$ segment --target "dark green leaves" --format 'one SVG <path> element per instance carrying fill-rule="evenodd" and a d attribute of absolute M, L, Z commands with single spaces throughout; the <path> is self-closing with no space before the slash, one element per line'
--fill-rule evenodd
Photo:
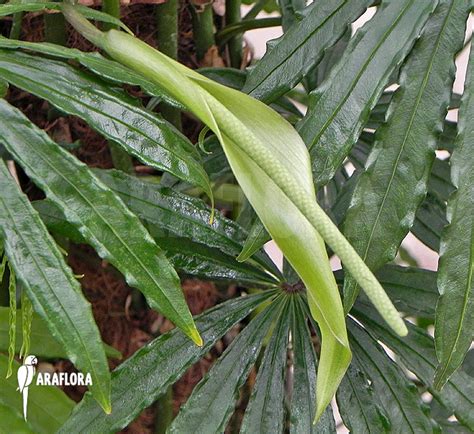
<path fill-rule="evenodd" d="M 198 160 L 199 156 L 192 144 L 177 130 L 169 123 L 140 107 L 136 101 L 117 89 L 113 89 L 98 79 L 64 63 L 13 51 L 0 51 L 0 76 L 14 85 L 49 101 L 63 112 L 81 117 L 93 128 L 145 163 L 149 165 L 168 172 L 187 182 L 200 186 L 210 197 L 212 194 L 207 176 Z"/>
<path fill-rule="evenodd" d="M 258 305 L 274 294 L 268 291 L 262 294 L 233 299 L 216 307 L 211 309 L 196 319 L 196 324 L 203 338 L 204 346 L 200 348 L 194 345 L 177 329 L 159 337 L 149 344 L 136 352 L 133 356 L 122 364 L 112 373 L 112 391 L 111 398 L 113 410 L 112 414 L 105 417 L 91 397 L 87 394 L 83 400 L 75 409 L 70 418 L 62 428 L 60 432 L 66 434 L 73 432 L 105 433 L 118 431 L 129 423 L 144 409 L 149 406 L 160 396 L 178 379 L 182 376 L 188 367 L 195 363 L 209 351 L 217 340 L 221 338 L 227 331 L 244 318 Z"/>
<path fill-rule="evenodd" d="M 309 6 L 305 17 L 299 22 L 295 23 L 275 45 L 251 71 L 248 76 L 243 91 L 259 99 L 266 101 L 273 101 L 294 87 L 310 69 L 314 67 L 321 59 L 326 49 L 336 42 L 346 29 L 348 24 L 356 19 L 372 2 L 365 0 L 329 0 L 331 1 L 318 2 Z"/>
<path fill-rule="evenodd" d="M 434 159 L 438 136 L 442 129 L 451 95 L 451 89 L 454 78 L 454 55 L 462 48 L 465 27 L 459 23 L 465 23 L 470 10 L 470 0 L 452 0 L 442 2 L 428 22 L 409 59 L 402 69 L 400 76 L 400 89 L 393 96 L 390 120 L 377 131 L 375 143 L 369 156 L 365 172 L 359 177 L 344 224 L 344 233 L 370 268 L 375 270 L 395 257 L 399 246 L 411 227 L 418 207 L 426 194 L 431 165 Z M 351 281 L 347 281 L 344 288 L 345 309 L 349 310 L 357 294 L 357 286 Z"/>
<path fill-rule="evenodd" d="M 19 190 L 4 164 L 0 162 L 0 189 L 2 193 L 0 200 L 0 232 L 9 261 L 23 285 L 37 313 L 41 315 L 46 322 L 52 335 L 63 345 L 71 361 L 82 371 L 91 374 L 93 382 L 91 389 L 95 398 L 106 411 L 110 412 L 110 378 L 107 363 L 98 332 L 89 304 L 82 295 L 80 288 L 71 271 L 65 263 L 62 255 L 37 214 L 31 206 L 27 198 Z"/>
<path fill-rule="evenodd" d="M 436 387 L 441 388 L 462 362 L 472 342 L 474 326 L 474 174 L 474 130 L 472 122 L 474 114 L 474 48 L 471 48 L 465 91 L 461 105 L 458 129 L 459 133 L 451 159 L 451 177 L 457 192 L 448 200 L 448 215 L 449 225 L 442 234 L 438 285 L 441 295 L 436 312 L 435 335 L 437 355 L 440 364 L 436 372 L 435 383 Z"/>
<path fill-rule="evenodd" d="M 435 5 L 435 2 L 420 0 L 384 1 L 374 18 L 356 33 L 340 61 L 334 68 L 330 76 L 315 92 L 307 114 L 299 126 L 299 131 L 308 147 L 312 158 L 312 165 L 316 185 L 324 185 L 329 181 L 356 141 L 372 108 L 381 94 L 392 72 L 408 53 L 412 44 Z"/>
<path fill-rule="evenodd" d="M 200 343 L 200 338 L 195 328 L 181 290 L 179 278 L 162 251 L 156 244 L 135 215 L 130 212 L 120 199 L 116 196 L 93 175 L 90 170 L 67 152 L 51 141 L 47 135 L 36 127 L 17 110 L 4 101 L 0 101 L 0 113 L 4 123 L 0 135 L 0 140 L 35 183 L 44 190 L 49 198 L 58 205 L 66 218 L 97 251 L 100 256 L 109 260 L 118 270 L 122 272 L 130 285 L 139 289 L 144 293 L 151 307 L 160 311 L 178 326 L 182 328 L 195 342 Z"/>

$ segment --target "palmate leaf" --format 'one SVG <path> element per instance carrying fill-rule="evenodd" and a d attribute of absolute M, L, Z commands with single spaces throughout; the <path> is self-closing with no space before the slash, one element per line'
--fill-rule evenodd
<path fill-rule="evenodd" d="M 269 332 L 273 323 L 288 312 L 287 308 L 288 302 L 287 298 L 282 296 L 251 321 L 226 350 L 222 356 L 215 362 L 211 369 L 194 389 L 192 393 L 167 431 L 171 434 L 177 434 L 191 432 L 203 434 L 208 433 L 223 432 L 232 413 L 238 397 L 238 392 L 245 382 L 259 354 L 265 338 Z"/>
<path fill-rule="evenodd" d="M 4 355 L 0 354 L 0 417 L 3 416 L 2 411 L 9 412 L 9 419 L 0 418 L 0 432 L 7 434 L 18 433 L 22 431 L 8 430 L 7 423 L 11 423 L 16 420 L 15 427 L 26 428 L 26 433 L 49 434 L 58 430 L 67 419 L 75 404 L 63 391 L 56 387 L 52 386 L 45 386 L 37 387 L 34 385 L 29 386 L 28 407 L 28 420 L 25 424 L 19 425 L 18 416 L 23 420 L 22 409 L 22 394 L 17 391 L 18 384 L 16 375 L 8 379 L 5 379 L 8 361 Z M 14 361 L 14 371 L 16 373 L 21 364 Z"/>
<path fill-rule="evenodd" d="M 453 413 L 461 423 L 470 429 L 474 431 L 474 379 L 466 373 L 461 371 L 454 373 L 441 392 L 435 390 L 433 386 L 433 379 L 437 362 L 433 338 L 422 329 L 411 324 L 407 324 L 411 332 L 406 339 L 400 339 L 385 326 L 378 315 L 366 304 L 358 303 L 355 308 L 354 313 L 374 337 L 385 343 L 400 359 L 405 367 L 418 377 L 434 396 L 445 408 L 449 416 Z"/>
<path fill-rule="evenodd" d="M 104 352 L 100 342 L 100 336 L 92 315 L 90 306 L 81 293 L 80 287 L 72 272 L 66 264 L 61 253 L 26 197 L 19 190 L 4 164 L 0 162 L 0 186 L 2 193 L 0 200 L 0 232 L 9 261 L 31 300 L 37 313 L 44 319 L 51 333 L 63 346 L 70 360 L 81 370 L 91 374 L 93 382 L 91 389 L 93 394 L 104 410 L 110 412 L 110 376 Z"/>
<path fill-rule="evenodd" d="M 400 88 L 393 97 L 389 122 L 381 126 L 376 135 L 376 141 L 368 158 L 365 172 L 360 175 L 345 218 L 344 233 L 368 265 L 375 270 L 395 257 L 399 247 L 413 223 L 416 211 L 426 194 L 431 165 L 434 159 L 438 136 L 442 129 L 451 95 L 451 90 L 455 75 L 454 56 L 463 46 L 466 20 L 471 8 L 470 0 L 442 0 L 425 27 L 400 75 Z M 346 311 L 350 310 L 358 292 L 357 285 L 350 278 L 344 285 L 344 303 Z"/>
<path fill-rule="evenodd" d="M 436 4 L 436 1 L 418 0 L 403 0 L 399 1 L 384 1 L 375 15 L 351 40 L 348 47 L 340 61 L 333 69 L 328 79 L 313 93 L 308 112 L 299 125 L 298 129 L 310 152 L 315 183 L 319 186 L 326 184 L 332 177 L 356 141 L 363 127 L 382 92 L 391 74 L 409 52 L 413 43 Z"/>
<path fill-rule="evenodd" d="M 274 433 L 283 432 L 285 419 L 285 381 L 287 366 L 287 351 L 290 323 L 295 314 L 293 297 L 287 297 L 286 304 L 281 312 L 279 320 L 272 331 L 272 335 L 265 350 L 258 372 L 255 385 L 245 412 L 240 431 L 242 433 L 254 433 L 261 432 Z"/>
<path fill-rule="evenodd" d="M 61 210 L 67 219 L 96 250 L 100 256 L 110 261 L 125 277 L 130 286 L 135 287 L 144 293 L 151 307 L 160 311 L 188 334 L 191 339 L 200 344 L 201 340 L 192 320 L 191 315 L 184 299 L 178 276 L 162 251 L 154 241 L 136 216 L 130 212 L 120 199 L 98 180 L 86 166 L 51 140 L 46 133 L 36 127 L 18 110 L 1 99 L 0 104 L 0 113 L 3 123 L 0 133 L 0 140 L 30 177 Z"/>
<path fill-rule="evenodd" d="M 257 306 L 273 297 L 276 292 L 270 291 L 259 294 L 232 299 L 213 308 L 196 318 L 196 324 L 203 338 L 204 344 L 202 348 L 194 345 L 177 329 L 159 337 L 139 350 L 116 369 L 112 374 L 112 389 L 111 398 L 113 410 L 111 415 L 105 417 L 90 395 L 86 394 L 83 400 L 74 410 L 71 416 L 59 432 L 66 434 L 72 432 L 104 433 L 115 432 L 126 426 L 144 409 L 149 406 L 182 376 L 188 368 L 209 352 L 215 342 L 231 329 L 236 324 L 249 315 Z"/>
<path fill-rule="evenodd" d="M 448 202 L 448 218 L 449 224 L 443 232 L 441 241 L 438 285 L 441 296 L 436 310 L 435 337 L 437 355 L 440 363 L 435 375 L 435 386 L 441 388 L 460 365 L 473 340 L 474 319 L 474 176 L 472 168 L 474 167 L 474 129 L 471 124 L 474 113 L 474 49 L 472 45 L 464 93 L 460 109 L 458 129 L 459 132 L 451 158 L 451 175 L 456 191 Z"/>
<path fill-rule="evenodd" d="M 372 2 L 365 0 L 331 0 L 323 2 L 318 2 L 309 6 L 305 17 L 299 22 L 290 27 L 283 37 L 277 41 L 276 45 L 270 50 L 265 55 L 249 73 L 243 91 L 257 98 L 267 102 L 273 101 L 294 87 L 322 58 L 325 50 L 336 42 L 345 31 L 349 23 L 356 20 Z"/>
<path fill-rule="evenodd" d="M 82 118 L 93 128 L 148 165 L 168 172 L 183 180 L 201 187 L 208 195 L 212 196 L 208 177 L 198 160 L 199 156 L 196 150 L 186 137 L 173 127 L 170 123 L 140 107 L 137 102 L 123 92 L 112 88 L 100 80 L 63 62 L 46 59 L 12 50 L 2 50 L 0 54 L 0 77 L 20 88 L 45 99 L 62 111 Z"/>

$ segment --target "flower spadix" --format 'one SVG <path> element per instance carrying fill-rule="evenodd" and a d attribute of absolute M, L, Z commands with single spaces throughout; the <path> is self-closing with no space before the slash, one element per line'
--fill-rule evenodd
<path fill-rule="evenodd" d="M 400 335 L 408 334 L 404 322 L 379 283 L 353 248 L 317 203 L 308 152 L 299 135 L 289 123 L 269 107 L 249 96 L 214 82 L 171 59 L 131 35 L 115 30 L 101 33 L 75 12 L 73 6 L 65 5 L 64 12 L 69 21 L 84 35 L 119 62 L 140 73 L 188 109 L 213 131 L 220 141 L 236 178 L 259 217 L 272 237 L 305 284 L 310 310 L 321 331 L 322 343 L 317 382 L 317 400 L 315 420 L 318 419 L 332 398 L 350 362 L 351 357 L 342 305 L 337 286 L 329 262 L 324 242 L 335 252 L 389 325 Z"/>

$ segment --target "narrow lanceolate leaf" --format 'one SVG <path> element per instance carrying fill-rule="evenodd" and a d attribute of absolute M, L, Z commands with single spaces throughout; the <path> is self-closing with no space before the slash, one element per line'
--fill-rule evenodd
<path fill-rule="evenodd" d="M 33 52 L 43 54 L 57 58 L 75 60 L 88 69 L 92 71 L 99 76 L 113 82 L 140 86 L 147 94 L 164 99 L 168 104 L 181 107 L 177 102 L 172 100 L 157 86 L 135 72 L 114 61 L 106 58 L 97 52 L 84 52 L 77 49 L 69 48 L 54 44 L 48 43 L 40 43 L 16 40 L 0 37 L 0 48 L 16 50 L 20 48 Z"/>
<path fill-rule="evenodd" d="M 378 403 L 373 390 L 366 376 L 358 369 L 355 366 L 351 365 L 341 383 L 336 395 L 339 411 L 344 424 L 351 432 L 356 433 L 378 434 L 388 432 L 390 427 L 388 420 L 383 410 Z"/>
<path fill-rule="evenodd" d="M 212 210 L 202 200 L 188 196 L 166 187 L 162 187 L 156 184 L 148 183 L 119 171 L 113 170 L 107 171 L 97 170 L 93 172 L 110 188 L 119 195 L 127 206 L 141 219 L 163 231 L 162 236 L 173 236 L 188 239 L 217 249 L 223 253 L 234 257 L 238 255 L 246 242 L 247 236 L 246 230 L 233 221 L 223 217 L 220 213 L 216 213 L 211 224 Z M 259 252 L 253 251 L 252 261 L 278 275 L 278 271 L 264 251 Z"/>
<path fill-rule="evenodd" d="M 327 48 L 334 44 L 342 35 L 350 22 L 355 21 L 372 2 L 365 0 L 331 0 L 317 3 L 308 7 L 310 12 L 299 22 L 290 27 L 283 37 L 265 55 L 249 73 L 243 91 L 266 102 L 273 101 L 294 87 L 303 77 L 307 73 L 318 64 Z"/>
<path fill-rule="evenodd" d="M 0 113 L 3 123 L 0 133 L 0 140 L 30 177 L 61 210 L 66 218 L 97 251 L 100 256 L 108 260 L 123 274 L 130 285 L 142 291 L 151 307 L 160 311 L 192 338 L 197 344 L 201 342 L 183 295 L 178 276 L 166 258 L 163 252 L 156 244 L 135 215 L 130 212 L 120 199 L 95 177 L 87 167 L 51 140 L 46 134 L 31 123 L 21 112 L 2 100 L 0 104 Z"/>
<path fill-rule="evenodd" d="M 71 361 L 82 371 L 91 374 L 93 382 L 91 391 L 104 410 L 110 412 L 110 377 L 104 352 L 100 342 L 100 336 L 92 315 L 89 304 L 82 295 L 79 284 L 75 279 L 72 272 L 65 263 L 62 255 L 37 214 L 31 206 L 28 200 L 19 190 L 15 182 L 9 174 L 5 165 L 0 163 L 0 187 L 2 194 L 0 201 L 0 232 L 9 261 L 38 313 L 46 322 L 52 335 L 63 345 Z M 2 128 L 6 128 L 6 117 L 2 116 L 4 123 Z"/>
<path fill-rule="evenodd" d="M 366 165 L 366 171 L 359 177 L 344 224 L 344 233 L 371 269 L 375 270 L 395 257 L 399 246 L 413 224 L 416 211 L 426 194 L 431 165 L 434 159 L 438 136 L 441 132 L 451 96 L 451 91 L 455 73 L 454 56 L 463 46 L 466 21 L 471 5 L 469 0 L 443 0 L 427 23 L 400 75 L 400 88 L 392 99 L 390 120 L 377 131 L 376 140 Z M 349 279 L 344 286 L 344 304 L 347 312 L 358 294 L 357 285 Z"/>
<path fill-rule="evenodd" d="M 381 94 L 392 72 L 409 52 L 413 43 L 437 2 L 422 0 L 401 0 L 399 1 L 384 1 L 375 15 L 352 39 L 340 62 L 334 68 L 329 78 L 315 91 L 307 114 L 298 127 L 300 133 L 308 147 L 311 156 L 313 173 L 317 185 L 324 185 L 330 180 L 356 141 L 371 111 Z"/>
<path fill-rule="evenodd" d="M 248 404 L 245 413 L 240 432 L 245 433 L 265 432 L 270 433 L 278 433 L 283 432 L 285 423 L 285 383 L 287 367 L 287 350 L 290 322 L 293 315 L 294 301 L 290 295 L 287 300 L 279 320 L 272 332 L 270 340 L 266 347 L 262 362 L 259 367 L 255 384 Z"/>
<path fill-rule="evenodd" d="M 62 62 L 38 57 L 16 51 L 2 50 L 0 54 L 0 77 L 20 88 L 45 99 L 62 111 L 82 118 L 93 128 L 148 165 L 166 171 L 187 182 L 201 187 L 210 197 L 212 194 L 207 176 L 198 160 L 198 153 L 188 139 L 166 121 L 140 107 L 137 102 L 124 93 L 116 89 L 112 89 L 99 79 Z"/>
<path fill-rule="evenodd" d="M 363 372 L 370 381 L 377 401 L 387 418 L 388 431 L 401 434 L 408 433 L 428 433 L 432 432 L 431 422 L 423 411 L 421 398 L 412 382 L 406 378 L 402 370 L 388 356 L 379 344 L 361 327 L 350 319 L 349 329 L 351 337 L 351 344 L 354 354 L 354 361 L 356 368 Z"/>
<path fill-rule="evenodd" d="M 63 5 L 63 11 L 67 19 L 86 36 L 120 62 L 142 74 L 162 87 L 203 121 L 218 137 L 242 189 L 267 229 L 306 285 L 312 314 L 318 322 L 323 336 L 319 368 L 321 381 L 317 383 L 317 404 L 316 419 L 320 416 L 332 398 L 350 360 L 350 353 L 341 301 L 328 259 L 323 239 L 327 241 L 352 273 L 387 320 L 401 334 L 406 333 L 406 327 L 381 286 L 331 220 L 317 204 L 307 149 L 299 136 L 289 123 L 266 105 L 240 92 L 214 82 L 168 58 L 137 39 L 118 31 L 100 32 L 86 20 L 70 5 Z"/>
<path fill-rule="evenodd" d="M 28 406 L 28 416 L 27 425 L 31 432 L 38 434 L 49 434 L 58 430 L 68 417 L 75 404 L 64 392 L 57 387 L 51 386 L 45 386 L 37 387 L 34 383 L 29 387 Z M 22 411 L 22 395 L 17 391 L 18 383 L 16 375 L 6 380 L 5 375 L 7 368 L 7 358 L 0 353 L 0 405 L 7 408 L 14 414 L 20 415 L 23 420 Z M 4 423 L 4 419 L 0 418 L 0 432 L 7 434 L 13 433 L 17 434 L 17 431 L 9 431 Z M 15 374 L 21 365 L 15 361 L 14 366 Z"/>
<path fill-rule="evenodd" d="M 293 387 L 291 400 L 290 417 L 290 433 L 301 434 L 315 433 L 322 434 L 336 433 L 335 423 L 330 405 L 323 414 L 317 424 L 313 424 L 314 418 L 314 405 L 313 403 L 316 390 L 316 376 L 317 360 L 310 331 L 307 324 L 307 317 L 306 310 L 302 306 L 303 302 L 298 300 L 295 304 L 295 309 L 291 321 L 291 330 L 294 368 L 293 373 Z"/>
<path fill-rule="evenodd" d="M 400 339 L 385 326 L 378 315 L 367 305 L 358 302 L 353 312 L 357 319 L 362 322 L 375 337 L 383 342 L 398 356 L 405 366 L 419 378 L 422 383 L 428 387 L 430 392 L 448 411 L 449 415 L 454 413 L 458 421 L 470 429 L 474 431 L 474 378 L 461 370 L 453 374 L 441 392 L 435 390 L 433 386 L 433 379 L 437 362 L 433 338 L 424 330 L 409 323 L 410 333 L 406 339 Z"/>
<path fill-rule="evenodd" d="M 282 304 L 287 304 L 287 300 L 279 299 L 269 306 L 249 323 L 215 363 L 211 369 L 194 389 L 192 394 L 180 411 L 168 430 L 169 434 L 178 434 L 190 432 L 199 433 L 223 432 L 232 413 L 239 394 L 240 389 L 246 381 L 250 371 L 256 361 L 265 337 L 274 321 L 279 318 L 282 310 Z"/>
<path fill-rule="evenodd" d="M 112 389 L 111 398 L 113 409 L 112 415 L 105 416 L 87 393 L 64 426 L 60 432 L 66 434 L 72 432 L 107 433 L 116 432 L 129 424 L 144 409 L 148 407 L 182 376 L 188 368 L 209 352 L 216 341 L 220 338 L 237 323 L 241 321 L 261 303 L 267 301 L 275 293 L 268 291 L 262 294 L 233 299 L 207 311 L 196 319 L 196 324 L 204 340 L 204 345 L 200 348 L 194 345 L 177 329 L 159 337 L 146 346 L 139 350 L 116 369 L 112 375 Z"/>
<path fill-rule="evenodd" d="M 451 159 L 451 175 L 453 184 L 457 189 L 448 202 L 448 218 L 449 224 L 443 233 L 441 242 L 438 285 L 441 296 L 436 309 L 435 334 L 436 350 L 440 364 L 436 371 L 435 386 L 441 388 L 460 365 L 472 342 L 474 326 L 474 174 L 474 131 L 472 120 L 474 113 L 474 47 L 471 51 L 464 95 L 461 105 L 458 128 L 459 132 Z"/>

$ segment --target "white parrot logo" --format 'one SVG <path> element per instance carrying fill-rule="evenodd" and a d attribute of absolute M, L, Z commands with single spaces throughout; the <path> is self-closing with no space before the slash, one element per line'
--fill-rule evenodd
<path fill-rule="evenodd" d="M 29 385 L 32 383 L 35 373 L 35 368 L 38 363 L 36 356 L 32 355 L 28 355 L 24 360 L 23 364 L 18 370 L 17 374 L 18 386 L 17 390 L 22 393 L 23 399 L 23 413 L 25 421 L 27 420 L 28 389 Z"/>

